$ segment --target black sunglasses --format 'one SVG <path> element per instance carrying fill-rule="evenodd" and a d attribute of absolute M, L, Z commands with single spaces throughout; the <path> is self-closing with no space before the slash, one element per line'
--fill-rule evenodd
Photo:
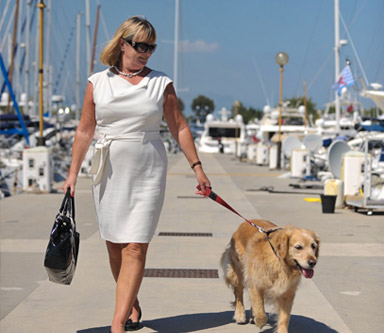
<path fill-rule="evenodd" d="M 127 39 L 124 39 L 124 41 L 131 45 L 138 53 L 144 53 L 148 52 L 151 54 L 155 52 L 157 45 L 157 44 L 150 45 L 150 44 L 142 42 L 135 42 L 131 40 Z"/>

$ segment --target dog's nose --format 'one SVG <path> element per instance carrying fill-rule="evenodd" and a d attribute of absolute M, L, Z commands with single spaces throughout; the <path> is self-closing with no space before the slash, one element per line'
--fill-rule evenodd
<path fill-rule="evenodd" d="M 310 267 L 314 267 L 316 265 L 317 261 L 315 259 L 312 259 L 308 260 L 308 263 Z"/>

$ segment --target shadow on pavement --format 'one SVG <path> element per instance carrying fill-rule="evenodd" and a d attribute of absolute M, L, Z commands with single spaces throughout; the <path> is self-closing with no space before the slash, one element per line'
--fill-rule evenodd
<path fill-rule="evenodd" d="M 155 320 L 143 321 L 142 326 L 154 330 L 154 332 L 163 333 L 187 333 L 200 331 L 218 327 L 233 323 L 233 311 L 224 311 L 226 312 L 192 314 L 156 319 Z M 337 331 L 324 324 L 307 317 L 292 315 L 290 320 L 289 331 L 297 333 L 338 333 Z M 277 326 L 276 315 L 270 315 L 267 325 L 261 332 L 264 333 L 274 333 Z M 109 332 L 111 326 L 105 326 L 103 327 L 96 327 L 77 331 L 77 333 L 102 333 Z M 248 316 L 249 318 L 249 311 L 247 311 Z"/>
<path fill-rule="evenodd" d="M 325 324 L 304 316 L 292 315 L 290 320 L 289 331 L 292 332 L 303 333 L 307 332 L 316 333 L 338 333 L 337 331 L 331 328 Z M 272 329 L 270 332 L 272 333 Z"/>
<path fill-rule="evenodd" d="M 143 322 L 144 326 L 152 329 L 157 332 L 161 333 L 170 332 L 175 332 L 182 333 L 193 332 L 205 329 L 213 328 L 222 326 L 233 322 L 233 311 L 225 311 L 227 312 L 209 313 L 202 313 L 183 315 L 152 320 Z"/>
<path fill-rule="evenodd" d="M 110 332 L 110 330 L 111 326 L 106 326 L 102 327 L 98 327 L 81 330 L 78 330 L 77 333 L 105 333 Z"/>

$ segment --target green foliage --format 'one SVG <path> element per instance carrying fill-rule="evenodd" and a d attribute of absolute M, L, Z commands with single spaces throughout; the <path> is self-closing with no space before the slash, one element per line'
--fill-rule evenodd
<path fill-rule="evenodd" d="M 191 105 L 191 107 L 193 111 L 196 115 L 198 117 L 204 117 L 215 110 L 215 106 L 214 101 L 205 96 L 201 95 L 198 96 L 198 97 L 194 99 Z"/>
<path fill-rule="evenodd" d="M 381 109 L 377 109 L 375 106 L 368 109 L 364 109 L 364 116 L 375 118 L 381 113 L 380 110 Z"/>
<path fill-rule="evenodd" d="M 311 116 L 312 114 L 314 122 L 318 117 L 318 114 L 316 108 L 316 103 L 312 101 L 312 98 L 310 97 L 308 98 L 307 99 L 307 115 L 308 119 L 310 114 Z M 288 100 L 290 102 L 289 107 L 296 108 L 297 108 L 302 105 L 304 106 L 304 97 L 294 97 Z"/>
<path fill-rule="evenodd" d="M 263 112 L 264 111 L 255 109 L 252 107 L 246 108 L 240 101 L 238 109 L 238 114 L 242 115 L 244 123 L 246 124 L 251 121 L 255 119 L 261 119 Z M 235 104 L 234 104 L 231 109 L 233 116 L 237 115 L 236 114 L 236 109 Z"/>

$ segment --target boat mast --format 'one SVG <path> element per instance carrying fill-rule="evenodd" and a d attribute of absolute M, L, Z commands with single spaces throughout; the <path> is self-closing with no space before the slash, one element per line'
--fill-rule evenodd
<path fill-rule="evenodd" d="M 37 28 L 35 34 L 35 46 L 36 44 L 34 57 L 35 61 L 31 64 L 33 64 L 34 81 L 33 88 L 33 95 L 32 114 L 36 117 L 38 113 L 37 111 L 38 85 L 39 75 L 38 70 L 39 52 L 39 48 L 37 47 L 39 39 L 39 29 L 40 22 L 37 22 Z"/>
<path fill-rule="evenodd" d="M 11 57 L 11 61 L 8 75 L 10 84 L 12 85 L 13 73 L 14 65 L 14 61 L 16 45 L 16 41 L 18 22 L 19 2 L 19 0 L 16 0 L 16 6 L 14 20 L 14 25 L 12 42 Z M 10 103 L 11 99 L 9 96 L 8 101 L 8 103 L 6 109 L 6 113 L 10 113 Z"/>
<path fill-rule="evenodd" d="M 87 64 L 87 76 L 89 76 L 88 74 L 89 74 L 88 70 L 89 70 L 91 66 L 90 61 L 91 63 L 91 44 L 90 39 L 91 41 L 90 22 L 90 9 L 89 0 L 85 0 L 86 4 L 86 18 L 85 16 L 86 22 L 86 46 Z"/>
<path fill-rule="evenodd" d="M 304 79 L 303 86 L 303 90 L 304 94 L 303 98 L 304 106 L 305 110 L 304 108 L 304 126 L 306 130 L 307 128 L 307 120 L 308 114 L 307 105 L 306 88 L 306 82 Z"/>
<path fill-rule="evenodd" d="M 98 28 L 100 12 L 100 5 L 98 5 L 97 10 L 96 20 L 95 25 L 93 43 L 92 53 L 90 69 L 90 74 L 88 75 L 92 75 L 94 71 L 94 66 L 95 60 L 94 62 L 96 48 L 97 36 L 98 32 Z"/>
<path fill-rule="evenodd" d="M 30 80 L 30 23 L 31 19 L 30 15 L 30 9 L 32 4 L 31 0 L 27 1 L 26 16 L 26 34 L 25 36 L 26 42 L 25 57 L 26 55 L 25 63 L 26 61 L 25 74 L 25 89 L 26 99 L 25 112 L 23 113 L 30 115 L 29 109 L 30 89 L 30 84 L 29 86 Z"/>
<path fill-rule="evenodd" d="M 174 41 L 174 77 L 173 79 L 174 83 L 173 83 L 176 94 L 178 91 L 178 53 L 179 45 L 178 47 L 179 31 L 179 0 L 175 0 L 175 20 Z"/>
<path fill-rule="evenodd" d="M 43 101 L 44 103 L 43 94 L 43 54 L 44 50 L 43 46 L 44 28 L 43 24 L 44 20 L 44 9 L 45 7 L 44 0 L 40 0 L 40 2 L 37 6 L 40 12 L 39 37 L 39 113 L 40 117 L 39 122 L 40 137 L 38 139 L 38 146 L 45 146 L 44 138 L 43 133 L 43 119 L 44 109 L 43 111 L 44 106 Z"/>
<path fill-rule="evenodd" d="M 26 47 L 23 45 L 21 41 L 23 29 L 23 0 L 20 4 L 19 12 L 18 17 L 19 22 L 18 25 L 19 29 L 18 29 L 16 38 L 17 42 L 17 46 L 15 51 L 14 70 L 15 74 L 14 81 L 13 85 L 15 94 L 16 94 L 16 99 L 20 101 L 21 95 L 21 83 L 20 85 L 21 79 L 21 68 L 22 48 Z"/>
<path fill-rule="evenodd" d="M 49 111 L 49 116 L 52 116 L 52 83 L 53 79 L 52 74 L 52 67 L 50 63 L 51 37 L 51 29 L 52 7 L 52 0 L 48 0 L 47 13 L 47 21 L 46 25 L 47 25 L 46 29 L 47 33 L 46 38 L 46 64 L 45 68 L 47 69 L 46 77 L 46 81 L 48 82 L 46 91 L 47 95 L 45 99 L 46 108 L 45 109 Z"/>
<path fill-rule="evenodd" d="M 339 55 L 340 47 L 339 22 L 339 0 L 334 0 L 334 17 L 335 23 L 334 21 L 335 27 L 335 82 L 337 82 L 339 78 L 340 70 L 340 53 Z M 336 124 L 336 128 L 337 134 L 339 134 L 340 128 L 340 102 L 338 93 L 335 90 L 335 104 Z"/>
<path fill-rule="evenodd" d="M 77 13 L 77 26 L 76 47 L 76 108 L 75 119 L 79 121 L 80 100 L 80 52 L 81 32 L 81 13 Z"/>

